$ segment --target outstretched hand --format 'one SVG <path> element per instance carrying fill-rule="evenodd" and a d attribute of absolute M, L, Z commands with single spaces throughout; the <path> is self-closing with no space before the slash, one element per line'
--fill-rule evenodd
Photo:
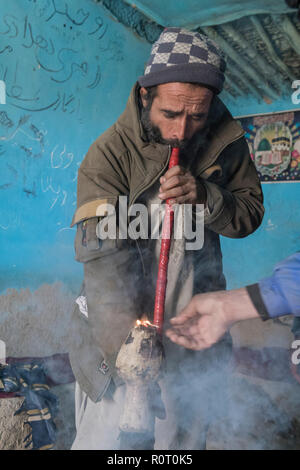
<path fill-rule="evenodd" d="M 239 321 L 243 320 L 259 318 L 260 316 L 253 303 L 245 287 L 230 291 L 219 291 L 195 295 L 187 306 L 178 316 L 171 319 L 171 325 L 173 326 L 166 331 L 166 336 L 176 343 L 189 349 L 200 350 L 208 348 L 220 340 L 233 324 Z"/>
<path fill-rule="evenodd" d="M 221 291 L 212 293 L 196 295 L 182 312 L 178 316 L 171 319 L 172 327 L 165 332 L 166 336 L 179 345 L 189 349 L 198 350 L 209 348 L 219 340 L 226 332 L 229 328 L 231 324 L 226 318 L 224 312 L 222 299 L 226 293 Z"/>

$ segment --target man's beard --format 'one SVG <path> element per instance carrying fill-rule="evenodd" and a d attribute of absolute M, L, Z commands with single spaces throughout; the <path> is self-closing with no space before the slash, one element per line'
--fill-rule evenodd
<path fill-rule="evenodd" d="M 151 104 L 141 108 L 141 122 L 146 133 L 147 137 L 149 141 L 166 145 L 170 145 L 172 147 L 177 147 L 181 150 L 186 150 L 193 147 L 203 147 L 207 141 L 208 125 L 207 125 L 193 136 L 189 139 L 177 140 L 179 139 L 164 139 L 158 126 L 154 125 L 150 117 Z"/>

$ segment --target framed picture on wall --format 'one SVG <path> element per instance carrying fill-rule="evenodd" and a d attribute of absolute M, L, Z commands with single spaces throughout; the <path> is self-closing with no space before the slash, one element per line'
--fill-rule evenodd
<path fill-rule="evenodd" d="M 262 182 L 291 182 L 300 181 L 300 110 L 239 117 L 237 119 L 245 130 L 245 136 L 249 146 L 251 157 L 255 164 Z"/>

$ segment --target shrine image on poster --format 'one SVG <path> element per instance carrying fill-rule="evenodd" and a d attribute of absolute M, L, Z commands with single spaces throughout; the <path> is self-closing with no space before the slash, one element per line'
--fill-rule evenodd
<path fill-rule="evenodd" d="M 280 181 L 295 181 L 300 180 L 300 111 L 289 112 L 240 118 L 240 122 L 246 132 L 245 136 L 247 140 L 252 160 L 253 160 L 258 171 L 261 181 L 265 182 Z"/>

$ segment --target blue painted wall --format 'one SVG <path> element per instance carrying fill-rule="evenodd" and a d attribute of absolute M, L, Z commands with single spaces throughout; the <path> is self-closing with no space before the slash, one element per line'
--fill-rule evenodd
<path fill-rule="evenodd" d="M 300 251 L 300 182 L 285 182 L 277 183 L 262 183 L 264 197 L 265 215 L 262 224 L 256 232 L 245 239 L 233 240 L 221 237 L 225 273 L 228 283 L 228 288 L 234 288 L 255 282 L 262 277 L 270 275 L 275 264 L 296 251 Z M 241 116 L 276 112 L 300 109 L 298 105 L 292 103 L 291 96 L 285 94 L 281 100 L 268 104 L 251 99 L 241 99 L 237 102 L 224 100 L 234 116 Z M 291 95 L 295 91 L 291 86 Z"/>
<path fill-rule="evenodd" d="M 0 272 L 1 292 L 8 287 L 29 287 L 33 289 L 45 282 L 64 281 L 75 291 L 80 285 L 83 268 L 73 260 L 73 242 L 75 230 L 69 228 L 76 201 L 76 177 L 78 167 L 91 143 L 108 127 L 112 124 L 124 108 L 130 90 L 136 79 L 142 72 L 151 47 L 112 18 L 103 7 L 91 0 L 11 0 L 0 5 L 0 79 L 6 83 L 6 104 L 0 104 L 0 241 L 1 247 Z M 264 184 L 266 215 L 263 225 L 255 234 L 244 240 L 223 239 L 224 263 L 230 286 L 242 285 L 268 273 L 273 263 L 299 248 L 300 220 L 299 183 Z M 285 97 L 280 102 L 270 105 L 247 100 L 227 103 L 234 116 L 294 108 L 289 97 Z"/>
<path fill-rule="evenodd" d="M 228 288 L 240 287 L 244 285 L 253 283 L 263 277 L 271 274 L 273 265 L 296 251 L 300 251 L 300 183 L 263 183 L 263 190 L 265 201 L 265 216 L 262 224 L 256 232 L 245 239 L 233 240 L 223 237 L 221 239 L 223 254 L 224 268 L 228 283 Z"/>
<path fill-rule="evenodd" d="M 105 129 L 111 125 L 124 108 L 129 92 L 137 77 L 143 70 L 144 61 L 150 46 L 133 35 L 130 31 L 113 20 L 100 5 L 88 0 L 59 1 L 55 0 L 13 0 L 0 3 L 0 79 L 6 83 L 6 105 L 0 105 L 0 244 L 1 248 L 0 269 L 1 288 L 30 286 L 34 288 L 43 282 L 51 282 L 59 278 L 77 287 L 81 274 L 81 266 L 73 260 L 73 247 L 74 229 L 69 228 L 76 202 L 76 183 L 77 169 L 89 146 Z"/>

